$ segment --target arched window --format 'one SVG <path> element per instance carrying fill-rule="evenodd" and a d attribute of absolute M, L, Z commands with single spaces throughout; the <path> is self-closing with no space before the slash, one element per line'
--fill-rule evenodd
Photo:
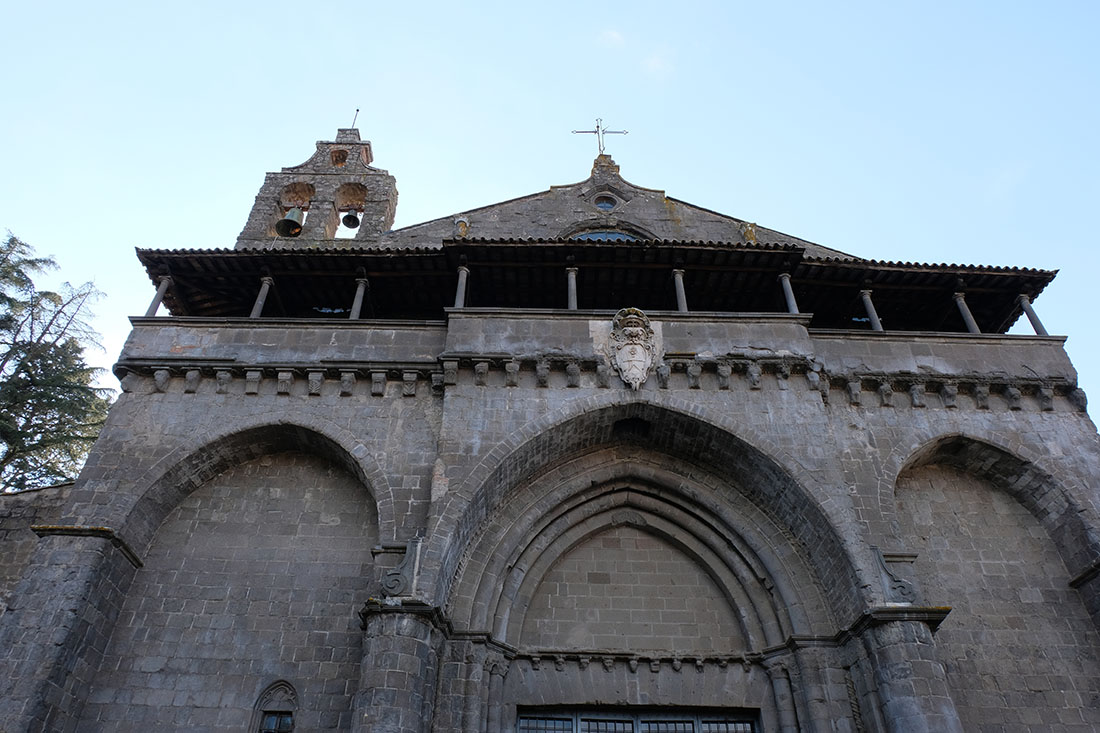
<path fill-rule="evenodd" d="M 610 230 L 590 230 L 574 234 L 571 238 L 575 240 L 588 241 L 637 241 L 637 237 L 624 231 Z"/>
<path fill-rule="evenodd" d="M 294 730 L 295 717 L 298 707 L 297 695 L 292 685 L 284 680 L 280 680 L 267 687 L 260 696 L 254 709 L 253 720 L 250 730 L 254 733 L 288 733 Z"/>

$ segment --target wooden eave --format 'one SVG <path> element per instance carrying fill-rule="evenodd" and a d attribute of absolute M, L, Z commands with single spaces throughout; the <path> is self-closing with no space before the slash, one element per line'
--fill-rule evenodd
<path fill-rule="evenodd" d="M 825 328 L 870 328 L 859 292 L 869 289 L 877 312 L 886 330 L 966 331 L 965 325 L 952 295 L 960 291 L 983 333 L 1004 333 L 1022 313 L 1016 298 L 1024 293 L 1034 300 L 1054 277 L 1057 271 L 967 265 L 804 258 L 791 274 L 801 311 L 814 313 L 813 326 Z"/>
<path fill-rule="evenodd" d="M 741 312 L 786 312 L 778 275 L 789 272 L 801 312 L 813 314 L 814 328 L 869 328 L 858 292 L 868 288 L 887 330 L 966 331 L 952 295 L 962 291 L 983 332 L 1003 333 L 1020 314 L 1017 295 L 1037 297 L 1056 272 L 1028 269 L 810 258 L 799 245 L 669 241 L 479 240 L 455 239 L 427 248 L 314 248 L 291 250 L 138 250 L 138 257 L 154 282 L 164 274 L 174 278 L 164 300 L 172 315 L 210 317 L 248 316 L 264 275 L 275 280 L 264 311 L 265 316 L 300 318 L 346 317 L 360 276 L 370 281 L 362 317 L 439 319 L 453 302 L 459 265 L 470 268 L 466 304 L 472 307 L 529 308 L 566 308 L 566 268 L 578 268 L 578 307 L 587 310 L 616 310 L 627 305 L 652 310 L 676 310 L 671 271 L 682 268 L 689 307 L 694 311 Z"/>

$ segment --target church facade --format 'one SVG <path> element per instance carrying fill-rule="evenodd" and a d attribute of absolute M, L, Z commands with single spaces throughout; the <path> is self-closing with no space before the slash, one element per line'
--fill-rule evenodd
<path fill-rule="evenodd" d="M 268 174 L 235 249 L 137 251 L 157 291 L 147 314 L 138 318 L 115 368 L 124 390 L 76 483 L 0 498 L 0 729 L 5 731 L 336 730 L 394 733 L 581 731 L 722 733 L 920 731 L 1094 731 L 1100 724 L 1100 447 L 1061 337 L 1048 335 L 1031 304 L 1055 274 L 1033 269 L 884 262 L 858 258 L 636 186 L 602 153 L 585 181 L 392 231 L 397 186 L 355 129 L 343 129 L 303 164 Z M 1026 316 L 1036 335 L 1005 333 Z"/>

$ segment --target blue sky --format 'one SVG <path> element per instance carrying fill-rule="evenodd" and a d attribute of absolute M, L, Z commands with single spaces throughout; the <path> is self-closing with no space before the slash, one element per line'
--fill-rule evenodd
<path fill-rule="evenodd" d="M 142 314 L 154 290 L 133 255 L 133 247 L 232 247 L 266 171 L 302 162 L 361 108 L 357 126 L 374 147 L 375 163 L 395 175 L 400 193 L 397 227 L 584 179 L 596 150 L 591 136 L 570 135 L 599 118 L 630 135 L 609 138 L 608 148 L 627 179 L 679 198 L 861 256 L 887 260 L 1008 265 L 1062 270 L 1035 306 L 1051 333 L 1064 334 L 1086 391 L 1100 401 L 1100 352 L 1092 307 L 1086 301 L 1100 270 L 1094 222 L 1100 190 L 1098 7 L 1095 3 L 658 3 L 415 3 L 291 3 L 83 4 L 65 2 L 14 7 L 5 13 L 6 109 L 0 117 L 0 225 L 57 259 L 66 280 L 92 280 L 108 295 L 96 308 L 105 350 L 96 363 L 112 364 L 128 331 L 127 315 Z"/>

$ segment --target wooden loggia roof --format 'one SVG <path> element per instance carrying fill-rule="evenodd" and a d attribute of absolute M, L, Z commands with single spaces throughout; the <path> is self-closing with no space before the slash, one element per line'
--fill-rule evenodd
<path fill-rule="evenodd" d="M 628 305 L 650 310 L 676 310 L 671 270 L 682 268 L 690 310 L 724 312 L 786 312 L 778 274 L 789 272 L 801 312 L 813 314 L 813 328 L 868 328 L 859 292 L 870 288 L 880 318 L 887 330 L 966 331 L 951 294 L 962 291 L 983 332 L 1002 333 L 1021 315 L 1017 295 L 1037 296 L 1057 272 L 1032 269 L 809 257 L 798 245 L 649 240 L 619 241 L 454 239 L 435 247 L 413 248 L 350 247 L 285 249 L 137 250 L 138 257 L 153 280 L 169 274 L 174 279 L 164 301 L 173 316 L 241 317 L 249 314 L 263 275 L 275 280 L 263 314 L 278 317 L 346 317 L 360 277 L 370 281 L 362 317 L 440 319 L 453 303 L 459 265 L 469 267 L 468 307 L 533 308 L 566 308 L 566 267 L 578 269 L 578 305 L 580 309 L 615 310 Z"/>

